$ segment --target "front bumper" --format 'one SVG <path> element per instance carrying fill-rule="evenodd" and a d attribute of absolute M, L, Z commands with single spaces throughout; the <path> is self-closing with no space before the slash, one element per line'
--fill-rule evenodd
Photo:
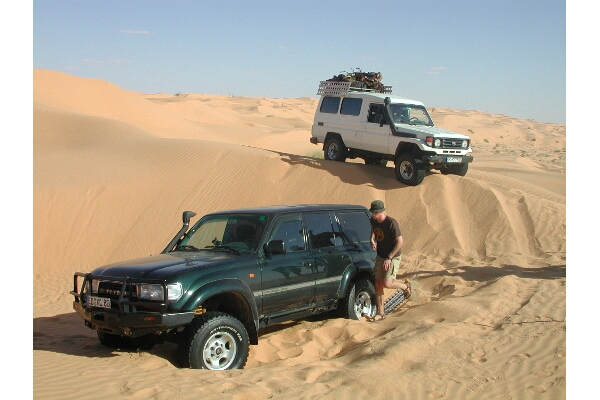
<path fill-rule="evenodd" d="M 438 164 L 448 164 L 446 165 L 458 164 L 471 163 L 473 160 L 473 156 L 463 155 L 457 155 L 450 154 L 446 155 L 424 155 L 422 158 L 423 161 L 427 163 Z M 453 161 L 449 162 L 447 158 L 461 158 L 460 162 Z"/>
<path fill-rule="evenodd" d="M 73 301 L 73 309 L 85 320 L 85 325 L 92 329 L 101 331 L 116 335 L 133 337 L 137 337 L 152 333 L 156 333 L 181 326 L 189 324 L 195 316 L 195 312 L 186 312 L 170 314 L 147 312 L 139 312 L 122 314 L 117 312 L 95 308 L 87 308 L 77 301 Z"/>

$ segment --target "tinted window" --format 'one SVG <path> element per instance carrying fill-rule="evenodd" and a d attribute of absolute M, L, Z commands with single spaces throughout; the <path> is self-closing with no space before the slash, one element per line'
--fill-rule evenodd
<path fill-rule="evenodd" d="M 284 248 L 287 252 L 291 252 L 305 250 L 306 248 L 303 232 L 301 214 L 289 214 L 291 215 L 286 215 L 279 218 L 274 222 L 274 227 L 271 233 L 269 240 L 282 240 L 284 244 Z"/>
<path fill-rule="evenodd" d="M 331 97 L 327 96 L 323 98 L 320 109 L 320 112 L 327 113 L 337 113 L 339 108 L 340 98 L 338 97 Z"/>
<path fill-rule="evenodd" d="M 346 241 L 355 244 L 362 242 L 369 242 L 370 238 L 371 229 L 368 217 L 366 213 L 361 211 L 350 211 L 346 212 L 339 212 L 338 217 L 343 231 L 343 235 Z"/>
<path fill-rule="evenodd" d="M 342 243 L 336 243 L 336 236 L 333 230 L 331 221 L 328 212 L 317 212 L 315 213 L 306 213 L 305 216 L 309 233 L 309 238 L 310 244 L 313 249 L 325 247 L 334 246 Z"/>
<path fill-rule="evenodd" d="M 385 117 L 384 109 L 383 105 L 375 104 L 371 104 L 369 110 L 368 118 L 368 122 L 376 123 L 380 124 L 379 123 L 383 122 L 383 124 L 387 124 Z"/>
<path fill-rule="evenodd" d="M 341 105 L 340 114 L 349 115 L 359 115 L 362 103 L 362 99 L 358 98 L 344 98 Z"/>

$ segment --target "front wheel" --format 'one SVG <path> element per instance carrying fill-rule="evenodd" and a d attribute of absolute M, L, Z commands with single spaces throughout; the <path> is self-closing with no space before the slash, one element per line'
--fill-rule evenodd
<path fill-rule="evenodd" d="M 375 290 L 372 283 L 367 280 L 360 280 L 351 284 L 343 304 L 343 312 L 345 317 L 350 319 L 359 320 L 363 316 L 373 317 L 377 312 Z"/>
<path fill-rule="evenodd" d="M 178 349 L 181 363 L 185 366 L 194 369 L 223 370 L 244 368 L 249 354 L 249 339 L 247 331 L 242 323 L 230 315 L 220 312 L 207 312 L 193 320 L 191 325 L 187 328 L 188 332 Z"/>
<path fill-rule="evenodd" d="M 340 137 L 335 136 L 325 141 L 324 152 L 324 158 L 328 160 L 344 162 L 346 159 L 347 153 L 347 149 Z"/>
<path fill-rule="evenodd" d="M 405 153 L 398 156 L 395 162 L 395 171 L 397 179 L 402 183 L 411 186 L 415 186 L 421 183 L 425 176 L 426 170 L 422 160 L 414 157 L 411 154 Z"/>

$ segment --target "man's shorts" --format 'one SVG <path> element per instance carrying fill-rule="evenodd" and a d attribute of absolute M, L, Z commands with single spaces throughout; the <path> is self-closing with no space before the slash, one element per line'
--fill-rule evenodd
<path fill-rule="evenodd" d="M 400 267 L 401 255 L 399 256 L 392 258 L 390 267 L 386 272 L 383 268 L 383 262 L 386 260 L 378 256 L 377 255 L 374 270 L 375 280 L 382 280 L 387 277 L 395 279 Z"/>

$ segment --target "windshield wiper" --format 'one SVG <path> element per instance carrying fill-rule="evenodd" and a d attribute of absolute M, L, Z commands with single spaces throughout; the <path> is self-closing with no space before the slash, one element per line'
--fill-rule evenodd
<path fill-rule="evenodd" d="M 239 255 L 243 254 L 237 249 L 229 246 L 223 245 L 218 245 L 214 246 L 207 246 L 206 249 L 221 250 L 223 250 L 231 252 L 235 254 Z"/>
<path fill-rule="evenodd" d="M 180 246 L 176 247 L 176 250 L 191 251 L 200 251 L 200 249 L 192 245 L 182 245 L 184 246 Z"/>

